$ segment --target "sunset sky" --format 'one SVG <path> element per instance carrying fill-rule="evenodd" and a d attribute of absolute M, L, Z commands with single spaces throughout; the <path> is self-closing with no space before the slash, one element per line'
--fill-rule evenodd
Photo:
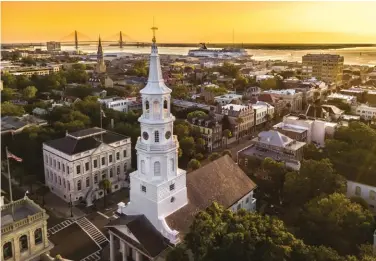
<path fill-rule="evenodd" d="M 72 31 L 76 30 L 87 37 L 80 36 L 81 40 L 96 40 L 99 34 L 106 40 L 116 40 L 115 35 L 121 31 L 130 37 L 125 41 L 151 41 L 151 28 L 154 15 L 156 26 L 160 28 L 157 33 L 157 42 L 188 43 L 209 42 L 228 43 L 232 42 L 232 33 L 234 29 L 235 42 L 242 43 L 376 43 L 376 2 L 1 2 L 1 39 L 3 43 L 16 42 L 42 42 L 51 40 L 60 41 L 73 41 Z"/>

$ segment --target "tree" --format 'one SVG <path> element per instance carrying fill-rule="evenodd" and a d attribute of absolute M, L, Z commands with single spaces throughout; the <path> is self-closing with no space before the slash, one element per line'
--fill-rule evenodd
<path fill-rule="evenodd" d="M 225 129 L 223 132 L 223 135 L 226 139 L 226 147 L 227 149 L 228 141 L 228 140 L 232 135 L 231 131 L 229 129 Z"/>
<path fill-rule="evenodd" d="M 194 137 L 185 137 L 181 139 L 179 143 L 180 143 L 180 147 L 182 148 L 183 154 L 184 155 L 188 157 L 192 156 L 195 152 L 195 142 L 193 138 Z"/>
<path fill-rule="evenodd" d="M 186 123 L 182 124 L 181 124 L 178 123 L 174 125 L 174 133 L 178 136 L 179 140 L 180 140 L 185 137 L 189 135 L 190 130 L 189 125 L 185 124 Z"/>
<path fill-rule="evenodd" d="M 48 186 L 44 185 L 42 186 L 41 187 L 37 189 L 36 193 L 42 197 L 42 208 L 45 204 L 45 196 L 50 192 L 50 188 Z"/>
<path fill-rule="evenodd" d="M 26 113 L 25 112 L 22 106 L 16 105 L 9 102 L 3 102 L 1 105 L 1 115 L 4 116 L 21 116 Z"/>
<path fill-rule="evenodd" d="M 206 119 L 208 117 L 207 113 L 204 113 L 206 112 L 195 110 L 197 111 L 195 111 L 188 113 L 187 117 L 189 120 L 193 118 Z"/>
<path fill-rule="evenodd" d="M 204 155 L 201 153 L 197 153 L 196 155 L 195 153 L 195 158 L 200 161 L 203 159 L 204 159 Z"/>
<path fill-rule="evenodd" d="M 1 92 L 1 101 L 3 102 L 7 101 L 12 100 L 15 95 L 15 93 L 14 89 L 8 88 L 5 87 Z"/>
<path fill-rule="evenodd" d="M 365 209 L 369 209 L 369 206 L 367 202 L 362 198 L 357 196 L 354 196 L 350 198 L 350 201 L 353 203 L 359 204 L 361 206 Z"/>
<path fill-rule="evenodd" d="M 266 157 L 263 161 L 261 165 L 261 169 L 265 172 L 264 174 L 270 178 L 269 182 L 269 186 L 267 190 L 268 194 L 271 195 L 271 198 L 278 199 L 278 203 L 280 203 L 282 199 L 282 192 L 285 179 L 285 174 L 286 176 L 287 171 L 284 165 L 284 163 L 275 161 L 271 158 Z"/>
<path fill-rule="evenodd" d="M 24 89 L 23 88 L 22 94 L 23 92 L 23 97 L 26 99 L 30 99 L 34 98 L 38 90 L 37 89 L 35 86 L 29 86 Z"/>
<path fill-rule="evenodd" d="M 179 244 L 179 245 L 171 249 L 167 255 L 166 260 L 167 261 L 190 261 L 189 256 L 185 245 Z"/>
<path fill-rule="evenodd" d="M 205 145 L 206 143 L 204 139 L 200 137 L 201 138 L 197 138 L 196 141 L 196 147 L 197 151 L 202 152 L 206 151 L 205 150 Z"/>
<path fill-rule="evenodd" d="M 213 153 L 208 156 L 210 157 L 208 157 L 210 161 L 214 161 L 222 156 L 218 153 L 216 152 Z"/>
<path fill-rule="evenodd" d="M 274 78 L 270 78 L 268 79 L 262 80 L 260 84 L 260 88 L 263 90 L 265 90 L 276 89 L 277 87 L 277 80 Z"/>
<path fill-rule="evenodd" d="M 303 151 L 304 159 L 308 160 L 310 159 L 315 160 L 319 160 L 323 159 L 323 153 L 313 144 L 311 143 L 304 146 Z"/>
<path fill-rule="evenodd" d="M 104 196 L 103 194 L 104 204 L 104 209 L 106 206 L 106 196 L 109 191 L 111 188 L 111 181 L 107 179 L 102 179 L 99 183 L 99 188 L 103 190 Z"/>
<path fill-rule="evenodd" d="M 345 188 L 346 180 L 340 175 L 335 172 L 329 159 L 324 159 L 319 161 L 309 160 L 303 160 L 299 173 L 295 172 L 287 173 L 285 179 L 283 190 L 284 190 L 284 198 L 286 202 L 295 207 L 303 206 L 307 202 L 315 197 L 328 195 L 337 192 L 341 193 L 345 192 Z"/>
<path fill-rule="evenodd" d="M 188 164 L 188 166 L 187 164 L 188 169 L 193 170 L 195 170 L 201 167 L 201 163 L 197 160 L 195 159 L 191 159 Z"/>
<path fill-rule="evenodd" d="M 225 150 L 222 152 L 222 156 L 227 155 L 229 155 L 232 159 L 232 152 L 229 150 Z"/>
<path fill-rule="evenodd" d="M 310 252 L 302 241 L 298 240 L 292 234 L 288 232 L 282 221 L 275 218 L 241 210 L 236 213 L 224 208 L 216 203 L 214 203 L 204 211 L 199 212 L 196 216 L 185 239 L 187 247 L 193 254 L 194 260 L 207 261 L 215 260 L 220 261 L 236 260 L 249 261 L 257 260 L 258 261 L 302 260 L 307 260 L 307 256 Z M 323 259 L 319 261 L 328 260 Z"/>
<path fill-rule="evenodd" d="M 375 228 L 375 221 L 371 212 L 362 208 L 358 203 L 352 203 L 344 194 L 335 193 L 326 197 L 313 199 L 306 204 L 303 216 L 304 224 L 301 228 L 301 234 L 306 242 L 317 245 L 321 244 L 332 247 L 341 254 L 357 253 L 357 246 L 363 244 L 367 243 Z"/>

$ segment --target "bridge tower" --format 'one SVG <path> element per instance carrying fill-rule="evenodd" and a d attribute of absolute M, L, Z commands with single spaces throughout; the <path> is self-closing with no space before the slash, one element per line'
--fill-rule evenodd
<path fill-rule="evenodd" d="M 123 48 L 123 42 L 122 35 L 122 31 L 120 31 L 120 39 L 119 37 L 120 48 Z"/>
<path fill-rule="evenodd" d="M 75 46 L 77 52 L 78 50 L 78 37 L 76 29 L 75 31 Z"/>

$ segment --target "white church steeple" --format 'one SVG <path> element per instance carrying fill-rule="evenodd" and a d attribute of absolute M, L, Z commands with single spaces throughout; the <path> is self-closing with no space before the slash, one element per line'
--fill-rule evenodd
<path fill-rule="evenodd" d="M 165 221 L 165 217 L 173 213 L 188 203 L 186 184 L 186 172 L 178 167 L 178 154 L 179 144 L 175 135 L 173 135 L 173 124 L 175 117 L 170 113 L 171 91 L 165 84 L 163 79 L 155 36 L 156 27 L 153 27 L 153 41 L 151 49 L 149 72 L 149 76 L 147 84 L 140 92 L 142 96 L 143 113 L 139 119 L 141 127 L 141 137 L 138 138 L 136 146 L 137 154 L 137 170 L 130 174 L 130 202 L 126 205 L 120 202 L 118 212 L 128 215 L 137 215 L 142 214 L 167 238 L 174 244 L 178 241 L 177 232 L 170 229 Z"/>

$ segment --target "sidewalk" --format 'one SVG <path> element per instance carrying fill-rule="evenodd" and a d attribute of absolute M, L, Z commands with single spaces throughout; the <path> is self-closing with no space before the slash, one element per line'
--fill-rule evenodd
<path fill-rule="evenodd" d="M 13 190 L 17 189 L 22 191 L 24 193 L 29 192 L 28 197 L 47 211 L 49 215 L 52 215 L 57 218 L 68 219 L 77 219 L 84 216 L 86 214 L 76 207 L 72 207 L 73 217 L 71 217 L 70 208 L 69 204 L 61 199 L 57 196 L 51 192 L 47 193 L 44 198 L 45 204 L 46 205 L 42 206 L 42 197 L 36 194 L 37 189 L 41 187 L 42 184 L 33 184 L 33 190 L 31 194 L 29 190 L 29 186 L 26 185 L 20 186 L 19 182 L 13 178 L 11 179 Z M 2 176 L 6 178 L 8 183 L 8 175 L 2 171 Z"/>

